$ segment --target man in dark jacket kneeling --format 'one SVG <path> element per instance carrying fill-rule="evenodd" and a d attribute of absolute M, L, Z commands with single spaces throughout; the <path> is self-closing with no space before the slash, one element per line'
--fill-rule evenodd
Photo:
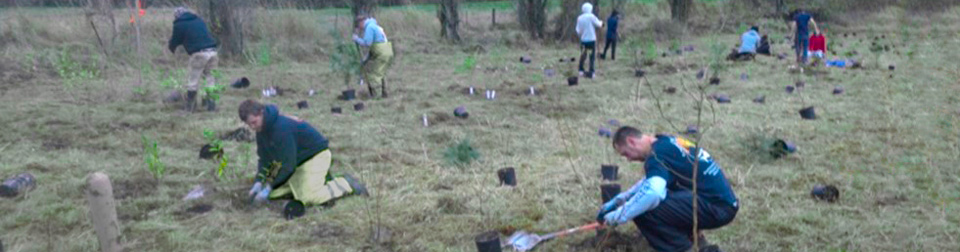
<path fill-rule="evenodd" d="M 279 114 L 279 109 L 274 105 L 265 105 L 253 100 L 247 100 L 239 106 L 239 118 L 256 132 L 257 151 L 259 158 L 258 171 L 254 185 L 248 193 L 257 202 L 264 202 L 270 199 L 294 198 L 285 206 L 285 215 L 291 218 L 287 211 L 300 209 L 300 216 L 304 205 L 320 205 L 349 194 L 366 195 L 366 188 L 351 176 L 335 177 L 329 174 L 329 169 L 332 163 L 332 155 L 328 147 L 328 141 L 313 127 L 304 121 Z"/>

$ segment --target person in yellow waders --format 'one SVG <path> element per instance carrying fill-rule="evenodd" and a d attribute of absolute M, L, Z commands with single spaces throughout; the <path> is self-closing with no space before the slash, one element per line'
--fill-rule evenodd
<path fill-rule="evenodd" d="M 259 203 L 277 199 L 292 199 L 284 206 L 284 216 L 289 219 L 302 216 L 304 212 L 304 206 L 319 205 L 350 194 L 367 195 L 365 186 L 348 174 L 341 177 L 335 177 L 328 173 L 332 162 L 332 155 L 328 147 L 328 142 L 314 127 L 299 119 L 288 116 L 281 115 L 276 105 L 265 105 L 253 100 L 247 100 L 241 104 L 238 110 L 240 119 L 256 131 L 257 153 L 260 159 L 255 183 L 249 192 L 255 203 Z"/>
<path fill-rule="evenodd" d="M 363 77 L 362 81 L 367 83 L 371 97 L 375 96 L 374 84 L 381 84 L 381 92 L 383 97 L 388 97 L 385 86 L 386 85 L 385 76 L 387 67 L 393 57 L 393 49 L 392 45 L 388 40 L 382 27 L 380 27 L 374 18 L 364 15 L 359 15 L 356 20 L 357 27 L 357 31 L 362 30 L 362 37 L 356 34 L 353 35 L 353 39 L 357 44 L 365 47 L 369 47 L 369 53 L 363 62 L 362 71 Z"/>

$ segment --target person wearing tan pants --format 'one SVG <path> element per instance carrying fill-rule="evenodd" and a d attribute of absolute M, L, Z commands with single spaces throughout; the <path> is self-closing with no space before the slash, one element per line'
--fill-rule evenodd
<path fill-rule="evenodd" d="M 196 107 L 196 98 L 200 79 L 204 77 L 207 86 L 212 86 L 216 84 L 216 80 L 212 77 L 211 72 L 218 64 L 218 60 L 216 48 L 217 44 L 211 35 L 209 30 L 203 19 L 184 7 L 180 7 L 174 10 L 175 21 L 173 23 L 173 32 L 168 44 L 168 49 L 174 54 L 177 47 L 182 45 L 190 57 L 188 65 L 187 95 L 183 109 L 188 112 L 193 112 Z M 212 103 L 213 99 L 205 98 L 205 102 Z"/>

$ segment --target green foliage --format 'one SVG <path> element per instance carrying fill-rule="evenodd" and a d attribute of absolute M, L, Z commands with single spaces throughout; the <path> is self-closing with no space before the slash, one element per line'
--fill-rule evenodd
<path fill-rule="evenodd" d="M 476 56 L 471 54 L 466 57 L 461 65 L 460 65 L 455 69 L 455 73 L 457 74 L 472 73 L 475 68 L 476 62 Z"/>
<path fill-rule="evenodd" d="M 709 67 L 715 76 L 725 69 L 724 61 L 725 59 L 726 48 L 724 44 L 715 39 L 711 45 L 711 59 Z"/>
<path fill-rule="evenodd" d="M 169 70 L 165 72 L 167 73 L 160 72 L 158 78 L 160 81 L 160 86 L 167 89 L 176 89 L 178 90 L 183 88 L 183 80 L 185 77 L 185 70 L 181 69 L 176 70 Z"/>
<path fill-rule="evenodd" d="M 348 43 L 346 39 L 343 38 L 339 29 L 335 27 L 329 30 L 329 35 L 334 41 L 334 47 L 329 56 L 331 71 L 342 76 L 345 85 L 349 85 L 352 76 L 360 74 L 360 70 L 362 63 L 360 57 L 360 53 L 357 49 L 358 45 Z"/>
<path fill-rule="evenodd" d="M 162 161 L 160 157 L 160 149 L 158 143 L 154 140 L 150 139 L 145 135 L 141 135 L 144 153 L 144 162 L 147 166 L 148 171 L 159 181 L 163 176 L 165 172 L 165 166 Z"/>
<path fill-rule="evenodd" d="M 213 100 L 214 102 L 219 101 L 221 93 L 226 89 L 226 85 L 225 85 L 215 84 L 217 85 L 209 86 L 205 86 L 200 90 L 203 96 Z"/>
<path fill-rule="evenodd" d="M 268 43 L 261 43 L 254 51 L 247 55 L 247 59 L 249 62 L 258 66 L 269 66 L 273 62 L 272 51 Z"/>
<path fill-rule="evenodd" d="M 88 64 L 81 62 L 75 58 L 68 48 L 63 48 L 58 54 L 53 62 L 53 63 L 58 75 L 65 86 L 72 87 L 83 81 L 93 79 L 99 76 L 99 72 L 95 60 Z"/>
<path fill-rule="evenodd" d="M 646 42 L 646 49 L 644 53 L 644 57 L 646 61 L 653 61 L 656 59 L 657 55 L 657 47 L 656 43 L 652 40 L 650 40 Z"/>
<path fill-rule="evenodd" d="M 468 138 L 460 141 L 456 144 L 447 148 L 443 154 L 443 159 L 449 164 L 457 166 L 463 166 L 468 164 L 478 159 L 480 155 L 472 146 Z"/>
<path fill-rule="evenodd" d="M 211 152 L 219 152 L 223 151 L 224 147 L 223 141 L 216 136 L 215 132 L 208 129 L 204 129 L 203 134 L 204 138 L 208 143 L 211 146 L 209 150 Z M 218 156 L 220 160 L 219 161 L 216 174 L 218 178 L 222 178 L 225 174 L 228 167 L 229 161 L 228 155 L 224 153 Z"/>

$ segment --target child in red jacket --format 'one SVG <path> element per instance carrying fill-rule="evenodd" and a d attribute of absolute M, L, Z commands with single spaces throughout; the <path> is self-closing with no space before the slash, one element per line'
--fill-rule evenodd
<path fill-rule="evenodd" d="M 809 38 L 809 48 L 808 52 L 810 57 L 814 57 L 820 59 L 824 59 L 824 54 L 826 50 L 826 38 L 820 33 L 815 33 Z"/>

